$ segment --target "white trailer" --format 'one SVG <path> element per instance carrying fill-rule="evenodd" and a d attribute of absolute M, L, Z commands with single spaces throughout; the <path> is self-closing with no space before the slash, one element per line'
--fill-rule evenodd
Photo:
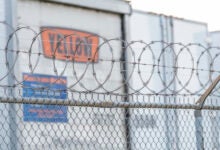
<path fill-rule="evenodd" d="M 196 73 L 192 73 L 192 70 L 183 70 L 179 69 L 175 75 L 174 71 L 174 67 L 184 68 L 196 68 L 196 62 L 204 49 L 197 45 L 189 45 L 180 52 L 181 48 L 190 43 L 198 43 L 207 47 L 206 41 L 208 33 L 207 24 L 203 23 L 157 14 L 139 11 L 133 11 L 130 20 L 130 41 L 139 41 L 131 46 L 135 54 L 136 61 L 140 62 L 142 64 L 149 64 L 147 65 L 140 66 L 140 71 L 136 68 L 130 81 L 130 86 L 132 86 L 134 90 L 130 90 L 130 94 L 136 90 L 145 94 L 174 94 L 178 95 L 174 97 L 160 96 L 151 97 L 146 96 L 146 98 L 141 97 L 138 99 L 132 100 L 136 102 L 168 104 L 195 104 L 195 100 L 191 97 L 189 101 L 179 94 L 189 94 L 190 91 L 195 94 L 200 87 Z M 132 147 L 134 149 L 185 149 L 186 147 L 190 147 L 190 149 L 196 149 L 201 141 L 196 132 L 197 125 L 201 123 L 199 119 L 194 119 L 194 110 L 183 110 L 143 109 L 134 109 L 131 113 L 131 118 L 135 118 L 137 116 L 141 116 L 145 126 L 140 124 L 140 127 L 137 128 L 136 123 L 131 121 Z M 208 61 L 206 55 L 200 61 L 200 68 L 208 67 L 207 63 Z M 199 73 L 201 74 L 203 79 L 207 80 L 208 74 Z M 127 59 L 132 62 L 134 56 L 129 55 Z M 146 45 L 151 43 L 152 41 L 156 41 L 148 47 Z M 167 47 L 166 43 L 174 43 Z M 143 44 L 140 40 L 145 42 L 148 44 Z M 186 119 L 190 116 L 192 116 L 190 120 Z M 140 89 L 143 87 L 143 81 L 145 88 Z M 131 70 L 133 67 L 127 67 Z M 141 80 L 140 76 L 144 79 L 145 80 Z M 188 83 L 189 77 L 191 82 Z M 157 66 L 153 69 L 153 65 Z M 164 49 L 163 53 L 160 52 Z M 175 91 L 179 91 L 176 94 Z"/>
<path fill-rule="evenodd" d="M 11 61 L 16 61 L 14 69 L 15 75 L 15 80 L 9 81 L 17 85 L 18 89 L 14 91 L 16 97 L 42 98 L 42 91 L 31 90 L 32 94 L 28 94 L 29 90 L 34 87 L 41 87 L 47 85 L 52 85 L 52 80 L 60 77 L 64 82 L 58 86 L 66 86 L 69 92 L 62 99 L 66 99 L 101 102 L 106 100 L 104 97 L 95 99 L 90 94 L 86 94 L 87 98 L 80 97 L 80 92 L 91 91 L 98 87 L 100 82 L 107 91 L 109 91 L 121 85 L 122 81 L 122 76 L 120 72 L 120 63 L 115 63 L 112 69 L 112 62 L 101 60 L 121 59 L 122 47 L 121 42 L 111 42 L 112 50 L 103 39 L 119 38 L 124 36 L 122 31 L 124 27 L 123 21 L 126 15 L 130 13 L 130 7 L 126 2 L 111 0 L 105 1 L 99 0 L 94 3 L 89 1 L 61 0 L 47 0 L 43 1 L 33 0 L 17 0 L 13 6 L 17 11 L 14 13 L 16 25 L 20 28 L 16 33 L 20 45 L 15 49 L 20 50 L 19 54 L 14 53 Z M 4 149 L 10 149 L 8 145 L 12 144 L 13 149 L 109 149 L 126 149 L 126 136 L 125 109 L 119 109 L 92 108 L 74 107 L 59 107 L 65 112 L 60 112 L 57 108 L 35 105 L 26 104 L 24 105 L 16 105 L 15 111 L 17 116 L 11 116 L 14 120 L 13 128 L 14 136 L 14 140 L 9 144 L 7 142 Z M 61 57 L 55 60 L 47 54 L 47 44 L 51 44 L 51 39 L 44 38 L 49 35 L 54 38 L 60 35 L 68 35 L 68 33 L 81 37 L 90 36 L 93 37 L 85 40 L 95 40 L 96 47 L 103 45 L 99 48 L 97 60 L 94 65 L 86 59 L 82 58 L 75 61 L 66 60 Z M 95 92 L 106 92 L 103 88 L 98 88 Z M 98 81 L 94 79 L 93 68 L 95 71 Z M 24 53 L 29 51 L 31 46 L 31 56 Z M 105 81 L 111 71 L 111 76 L 107 82 Z M 76 84 L 82 74 L 83 78 L 80 80 L 80 84 Z M 123 87 L 117 92 L 123 94 Z M 46 29 L 48 32 L 43 32 L 37 36 L 42 30 Z M 4 130 L 9 131 L 5 124 Z M 35 36 L 36 41 L 31 45 Z M 117 99 L 112 98 L 111 101 L 117 101 Z M 5 135 L 10 139 L 12 135 Z M 59 119 L 59 113 L 63 114 Z M 53 93 L 50 95 L 55 99 Z M 36 55 L 37 53 L 42 55 Z"/>

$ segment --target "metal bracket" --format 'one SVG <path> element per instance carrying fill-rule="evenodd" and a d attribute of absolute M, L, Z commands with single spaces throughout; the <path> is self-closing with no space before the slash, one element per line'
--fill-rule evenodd
<path fill-rule="evenodd" d="M 220 74 L 209 87 L 205 92 L 199 99 L 196 103 L 197 105 L 198 103 L 200 107 L 198 108 L 201 109 L 202 109 L 206 99 L 210 94 L 219 82 L 220 80 Z"/>

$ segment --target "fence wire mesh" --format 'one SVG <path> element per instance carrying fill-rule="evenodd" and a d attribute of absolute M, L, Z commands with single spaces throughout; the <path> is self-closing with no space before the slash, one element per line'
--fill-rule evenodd
<path fill-rule="evenodd" d="M 220 72 L 219 64 L 220 48 L 194 43 L 185 44 L 181 43 L 167 43 L 163 41 L 154 41 L 150 42 L 138 41 L 127 42 L 120 39 L 107 39 L 102 36 L 88 33 L 79 35 L 75 32 L 71 34 L 66 34 L 68 29 L 60 29 L 45 27 L 36 30 L 29 27 L 20 27 L 14 30 L 4 22 L 0 22 L 1 28 L 10 28 L 11 31 L 0 46 L 0 69 L 0 149 L 8 150 L 33 149 L 105 149 L 124 150 L 171 149 L 181 150 L 190 149 L 219 149 L 220 138 L 219 91 L 220 87 L 217 83 L 215 88 L 211 90 L 203 106 L 196 103 L 206 90 L 214 83 Z M 95 39 L 97 45 L 92 44 Z"/>
<path fill-rule="evenodd" d="M 219 111 L 213 110 L 201 110 L 201 116 L 195 114 L 196 111 L 191 109 L 184 109 L 140 108 L 129 108 L 129 117 L 125 115 L 125 108 L 106 108 L 84 107 L 68 107 L 68 120 L 66 123 L 24 122 L 23 115 L 23 106 L 27 104 L 15 104 L 1 103 L 1 112 L 0 133 L 1 131 L 0 141 L 1 149 L 72 149 L 139 149 L 205 149 L 219 149 Z M 13 118 L 8 117 L 13 112 L 2 111 L 9 108 L 11 104 L 14 106 L 16 113 Z M 52 112 L 45 111 L 38 114 L 43 115 L 52 115 Z M 61 111 L 63 106 L 57 106 L 57 107 Z"/>

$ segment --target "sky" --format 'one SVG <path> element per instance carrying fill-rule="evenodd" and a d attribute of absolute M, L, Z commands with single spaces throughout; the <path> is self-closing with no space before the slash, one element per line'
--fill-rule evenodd
<path fill-rule="evenodd" d="M 131 0 L 132 7 L 135 9 L 162 14 L 169 15 L 181 18 L 193 20 L 207 23 L 208 25 L 209 31 L 213 31 L 220 30 L 220 0 Z"/>

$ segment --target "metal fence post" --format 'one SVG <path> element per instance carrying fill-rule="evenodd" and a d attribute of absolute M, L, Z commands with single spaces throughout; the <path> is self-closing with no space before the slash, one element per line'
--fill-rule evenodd
<path fill-rule="evenodd" d="M 125 63 L 127 59 L 127 58 L 124 47 L 125 47 L 125 43 L 128 39 L 128 24 L 129 24 L 128 20 L 128 16 L 126 15 L 122 15 L 121 19 L 122 21 L 122 25 L 121 29 L 122 33 L 122 41 L 123 39 L 122 46 L 122 64 L 123 62 L 122 66 L 124 71 L 122 73 L 124 79 L 127 79 L 127 64 Z M 127 150 L 131 150 L 131 143 L 130 126 L 130 113 L 129 108 L 125 108 L 125 126 L 126 134 L 125 132 L 126 138 L 126 146 Z M 127 95 L 129 91 L 128 92 L 128 88 L 126 84 L 124 84 L 124 94 L 126 94 Z M 125 96 L 124 99 L 125 102 L 129 102 L 129 97 L 127 96 Z"/>
<path fill-rule="evenodd" d="M 204 142 L 203 133 L 202 118 L 202 114 L 201 110 L 195 110 L 194 113 L 195 118 L 195 122 L 196 138 L 196 144 L 197 150 L 204 150 Z"/>
<path fill-rule="evenodd" d="M 195 110 L 195 119 L 196 135 L 196 141 L 197 149 L 199 150 L 203 150 L 204 148 L 203 130 L 202 123 L 202 116 L 201 112 L 204 107 L 204 104 L 207 98 L 211 93 L 216 86 L 220 81 L 220 76 L 218 76 L 212 83 L 204 93 L 199 99 L 200 100 L 196 101 L 196 104 L 199 104 L 199 109 L 197 110 Z"/>
<path fill-rule="evenodd" d="M 213 146 L 212 148 L 213 150 L 217 150 L 220 146 L 219 139 L 219 130 L 218 128 L 219 118 L 220 120 L 218 112 L 213 112 L 212 116 L 211 117 L 211 132 L 212 136 L 211 139 L 212 139 L 211 141 L 213 142 Z"/>
<path fill-rule="evenodd" d="M 17 150 L 17 143 L 18 139 L 17 134 L 17 130 L 16 115 L 16 111 L 15 104 L 11 103 L 10 105 L 9 103 L 9 111 L 8 109 L 9 115 L 9 128 L 10 146 L 10 150 Z M 15 10 L 15 6 L 16 0 L 5 0 L 6 4 L 6 23 L 12 27 L 14 26 L 15 22 L 14 14 Z M 10 91 L 10 96 L 12 97 L 16 96 L 15 95 L 13 87 L 14 83 L 12 75 L 9 75 L 8 78 L 8 88 Z M 8 53 L 7 52 L 7 56 L 9 64 L 8 65 L 8 70 L 11 66 L 13 61 L 13 55 L 12 55 Z M 13 38 L 12 38 L 8 45 L 8 49 L 11 50 L 15 49 L 14 48 L 14 43 Z M 8 27 L 7 30 L 7 36 L 9 37 L 10 33 L 11 35 L 11 31 Z"/>

